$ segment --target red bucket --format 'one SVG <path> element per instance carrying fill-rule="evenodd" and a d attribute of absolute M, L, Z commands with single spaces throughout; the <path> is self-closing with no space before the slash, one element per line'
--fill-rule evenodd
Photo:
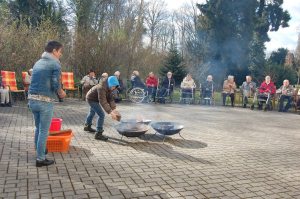
<path fill-rule="evenodd" d="M 52 118 L 51 124 L 49 130 L 50 131 L 59 131 L 61 130 L 62 122 L 63 120 L 60 118 Z"/>

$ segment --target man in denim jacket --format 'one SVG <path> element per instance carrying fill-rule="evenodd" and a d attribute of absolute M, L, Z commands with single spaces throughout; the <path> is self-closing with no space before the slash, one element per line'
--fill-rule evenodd
<path fill-rule="evenodd" d="M 52 165 L 55 161 L 46 159 L 46 144 L 48 133 L 52 118 L 53 114 L 53 102 L 57 95 L 61 98 L 65 98 L 66 93 L 62 90 L 60 81 L 61 71 L 61 67 L 59 59 L 62 54 L 62 44 L 56 41 L 49 41 L 45 48 L 45 51 L 42 55 L 41 59 L 36 62 L 34 66 L 29 91 L 28 97 L 29 101 L 29 107 L 33 113 L 35 124 L 35 146 L 37 155 L 36 164 L 37 167 Z"/>

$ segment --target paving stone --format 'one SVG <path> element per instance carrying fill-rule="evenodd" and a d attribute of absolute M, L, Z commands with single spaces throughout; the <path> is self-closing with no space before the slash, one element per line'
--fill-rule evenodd
<path fill-rule="evenodd" d="M 49 153 L 47 157 L 56 160 L 56 164 L 48 167 L 35 168 L 35 154 L 33 140 L 33 123 L 32 114 L 27 110 L 25 102 L 18 102 L 11 108 L 0 108 L 0 198 L 128 198 L 132 199 L 139 198 L 257 198 L 300 198 L 299 174 L 300 156 L 300 139 L 299 135 L 300 123 L 290 121 L 297 121 L 300 116 L 293 114 L 279 114 L 275 112 L 262 112 L 239 108 L 215 107 L 206 107 L 195 105 L 185 106 L 176 104 L 170 105 L 130 104 L 124 103 L 118 104 L 118 108 L 125 119 L 135 118 L 140 115 L 156 121 L 167 120 L 182 123 L 185 127 L 182 131 L 183 139 L 177 135 L 169 136 L 163 144 L 161 137 L 155 135 L 148 139 L 143 138 L 123 138 L 123 143 L 119 142 L 120 136 L 113 127 L 115 123 L 109 117 L 105 117 L 105 134 L 111 138 L 108 142 L 102 142 L 94 139 L 94 135 L 83 131 L 82 126 L 89 108 L 85 102 L 68 98 L 62 103 L 55 104 L 54 117 L 59 117 L 63 119 L 63 128 L 71 128 L 74 134 L 69 152 L 65 153 Z M 147 134 L 155 134 L 154 130 L 150 128 Z M 286 130 L 286 123 L 292 124 Z"/>

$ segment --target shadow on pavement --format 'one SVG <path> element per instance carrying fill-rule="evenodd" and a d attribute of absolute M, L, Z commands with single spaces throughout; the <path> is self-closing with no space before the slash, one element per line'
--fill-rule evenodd
<path fill-rule="evenodd" d="M 179 160 L 193 162 L 200 162 L 198 163 L 213 165 L 214 163 L 198 157 L 194 157 L 190 155 L 174 150 L 173 149 L 169 144 L 156 143 L 152 142 L 134 142 L 136 143 L 131 142 L 133 143 L 128 143 L 128 145 L 135 149 L 135 150 L 151 154 L 158 156 L 163 157 L 170 159 L 174 159 Z"/>
<path fill-rule="evenodd" d="M 176 147 L 184 148 L 189 149 L 193 149 L 206 148 L 208 145 L 205 143 L 200 141 L 194 140 L 190 140 L 182 138 L 183 137 L 178 138 L 174 138 L 170 136 L 166 136 L 164 142 L 167 143 L 168 143 Z M 144 136 L 139 137 L 141 138 L 140 139 L 145 141 L 152 142 L 156 142 L 163 143 L 163 136 L 159 134 L 148 134 Z"/>

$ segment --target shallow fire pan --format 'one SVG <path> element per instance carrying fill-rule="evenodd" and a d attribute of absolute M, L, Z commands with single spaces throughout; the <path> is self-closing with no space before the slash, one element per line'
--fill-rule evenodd
<path fill-rule="evenodd" d="M 122 123 L 142 123 L 148 125 L 151 123 L 151 120 L 145 119 L 141 120 L 133 119 L 127 119 L 119 121 Z"/>
<path fill-rule="evenodd" d="M 154 122 L 152 123 L 151 124 L 152 128 L 158 133 L 164 135 L 173 135 L 179 133 L 184 127 L 184 126 L 178 123 L 172 122 Z"/>
<path fill-rule="evenodd" d="M 144 134 L 148 131 L 150 127 L 148 125 L 141 123 L 131 123 L 127 122 L 129 123 L 121 123 L 115 126 L 116 129 L 120 135 L 128 137 L 138 137 Z"/>

